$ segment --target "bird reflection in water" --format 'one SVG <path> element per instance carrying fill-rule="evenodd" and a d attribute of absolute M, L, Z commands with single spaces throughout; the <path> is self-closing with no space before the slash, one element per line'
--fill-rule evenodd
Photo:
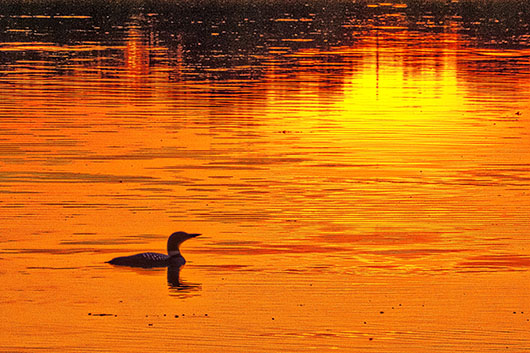
<path fill-rule="evenodd" d="M 189 283 L 185 281 L 181 281 L 180 276 L 180 271 L 182 266 L 169 266 L 167 269 L 167 279 L 168 287 L 170 295 L 183 298 L 193 296 L 195 292 L 199 292 L 202 288 L 200 284 L 193 283 Z"/>

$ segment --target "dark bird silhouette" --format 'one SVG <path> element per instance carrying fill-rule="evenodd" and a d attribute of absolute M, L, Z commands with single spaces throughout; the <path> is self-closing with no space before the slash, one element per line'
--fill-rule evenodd
<path fill-rule="evenodd" d="M 159 253 L 148 252 L 132 255 L 131 256 L 117 257 L 107 262 L 114 265 L 148 268 L 161 267 L 179 267 L 185 264 L 186 261 L 180 252 L 179 248 L 182 243 L 188 239 L 196 237 L 200 235 L 195 233 L 191 234 L 179 231 L 174 233 L 168 238 L 167 247 L 167 255 Z"/>

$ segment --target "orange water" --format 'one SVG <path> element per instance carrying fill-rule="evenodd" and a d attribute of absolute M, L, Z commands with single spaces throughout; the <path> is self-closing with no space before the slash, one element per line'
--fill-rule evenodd
<path fill-rule="evenodd" d="M 360 16 L 350 13 L 325 23 L 326 13 L 278 13 L 238 19 L 235 27 L 196 13 L 173 27 L 167 13 L 139 8 L 108 23 L 90 14 L 34 12 L 1 15 L 0 70 L 0 352 L 131 352 L 262 352 L 449 352 L 530 351 L 530 243 L 530 52 L 521 35 L 519 45 L 508 45 L 498 37 L 485 38 L 466 32 L 466 23 L 460 16 L 445 16 L 440 24 L 426 16 L 411 22 L 405 3 L 372 3 L 370 9 L 392 9 Z M 119 268 L 103 263 L 116 256 L 143 251 L 164 252 L 166 237 L 176 229 L 204 234 L 182 245 L 188 263 L 178 275 L 159 270 Z M 52 29 L 67 26 L 61 35 Z"/>

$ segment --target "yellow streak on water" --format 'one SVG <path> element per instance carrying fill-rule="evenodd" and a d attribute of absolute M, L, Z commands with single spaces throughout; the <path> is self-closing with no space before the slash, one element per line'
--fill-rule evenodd
<path fill-rule="evenodd" d="M 132 20 L 125 43 L 105 48 L 120 51 L 124 61 L 111 67 L 95 54 L 96 68 L 73 60 L 64 76 L 53 73 L 53 59 L 15 62 L 2 80 L 0 163 L 1 250 L 0 351 L 148 351 L 235 352 L 261 351 L 306 352 L 311 350 L 421 352 L 529 350 L 528 250 L 530 76 L 526 52 L 513 52 L 508 62 L 505 53 L 470 49 L 456 33 L 421 35 L 400 30 L 373 29 L 355 45 L 325 49 L 285 49 L 285 55 L 264 57 L 264 75 L 257 80 L 173 79 L 193 70 L 181 47 L 170 48 L 147 41 L 148 31 Z M 163 252 L 167 235 L 178 229 L 204 233 L 202 237 L 184 244 L 183 252 L 190 262 L 182 271 L 179 284 L 168 283 L 166 271 L 115 268 L 103 263 L 115 256 L 147 250 Z M 66 47 L 39 43 L 11 43 L 0 51 L 99 52 L 101 45 L 85 44 Z M 206 72 L 230 71 L 225 67 L 205 67 Z M 511 64 L 511 75 L 502 73 Z"/>

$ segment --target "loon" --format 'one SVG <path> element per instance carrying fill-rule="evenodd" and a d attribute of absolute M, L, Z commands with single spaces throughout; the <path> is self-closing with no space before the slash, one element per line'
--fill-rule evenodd
<path fill-rule="evenodd" d="M 181 243 L 188 239 L 196 237 L 200 235 L 195 233 L 191 234 L 180 231 L 174 233 L 168 238 L 167 247 L 168 255 L 159 253 L 147 252 L 129 256 L 117 257 L 107 262 L 108 263 L 115 265 L 134 267 L 150 268 L 157 267 L 178 267 L 184 265 L 186 261 L 179 251 L 179 247 Z"/>

